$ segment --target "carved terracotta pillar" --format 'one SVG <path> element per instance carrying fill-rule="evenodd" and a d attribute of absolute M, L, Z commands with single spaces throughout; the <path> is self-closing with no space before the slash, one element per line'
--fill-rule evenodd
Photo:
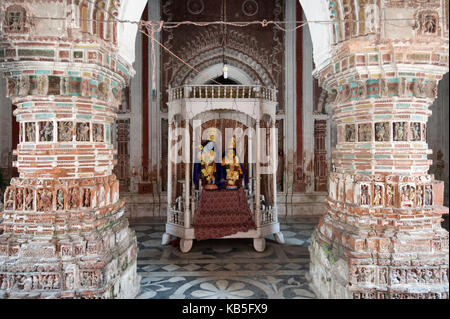
<path fill-rule="evenodd" d="M 53 16 L 77 14 L 77 7 L 67 8 L 66 4 L 52 1 L 16 5 L 9 1 L 2 1 L 2 9 L 6 14 L 6 24 L 0 35 L 0 68 L 7 79 L 8 95 L 17 108 L 14 114 L 20 126 L 20 142 L 16 149 L 17 160 L 14 164 L 18 169 L 20 176 L 12 179 L 6 191 L 2 227 L 4 232 L 0 237 L 0 298 L 129 298 L 135 296 L 139 288 L 136 266 L 137 245 L 134 231 L 128 228 L 128 222 L 124 216 L 124 201 L 119 198 L 119 182 L 112 173 L 116 151 L 111 143 L 111 129 L 121 97 L 121 91 L 129 79 L 131 67 L 123 63 L 116 55 L 117 47 L 108 31 L 116 30 L 110 25 L 91 30 L 92 34 L 79 33 L 76 23 L 67 29 L 58 23 L 45 20 L 31 20 L 31 14 L 39 16 L 46 7 Z M 17 29 L 12 27 L 17 21 L 21 23 Z"/>
<path fill-rule="evenodd" d="M 385 18 L 392 17 L 394 12 L 400 13 L 397 18 L 415 16 L 418 22 L 402 22 L 411 36 L 409 40 L 395 41 L 394 36 L 405 37 L 405 29 L 398 34 L 386 23 L 384 33 L 385 39 L 378 31 L 373 37 L 352 39 L 335 44 L 333 62 L 319 73 L 321 84 L 335 95 L 331 105 L 338 130 L 338 142 L 333 154 L 334 171 L 329 174 L 329 194 L 326 204 L 327 213 L 321 219 L 313 235 L 310 249 L 312 286 L 321 298 L 448 298 L 449 287 L 448 278 L 448 232 L 441 227 L 442 214 L 448 214 L 448 208 L 443 206 L 443 184 L 427 173 L 431 162 L 427 157 L 432 153 L 426 141 L 426 125 L 431 112 L 429 108 L 436 96 L 438 82 L 448 70 L 448 40 L 443 32 L 444 21 L 439 22 L 440 1 L 428 1 L 425 8 L 418 6 L 418 0 L 412 8 L 403 1 L 391 1 L 396 4 L 385 8 Z M 341 32 L 347 34 L 347 27 Z"/>

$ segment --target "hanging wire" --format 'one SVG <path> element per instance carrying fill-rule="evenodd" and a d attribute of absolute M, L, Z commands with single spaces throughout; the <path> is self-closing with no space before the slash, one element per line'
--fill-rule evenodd
<path fill-rule="evenodd" d="M 220 21 L 199 22 L 189 21 L 174 22 L 166 21 L 147 21 L 141 20 L 137 21 L 129 20 L 122 20 L 113 15 L 108 11 L 100 7 L 95 3 L 90 0 L 85 0 L 89 3 L 95 7 L 95 8 L 104 12 L 116 23 L 128 23 L 138 25 L 138 31 L 152 40 L 152 62 L 154 59 L 154 43 L 156 43 L 171 55 L 191 69 L 210 81 L 222 86 L 224 85 L 211 78 L 191 65 L 186 61 L 177 55 L 159 41 L 155 39 L 155 33 L 160 32 L 164 29 L 173 29 L 185 25 L 192 25 L 202 27 L 213 25 L 224 25 L 224 30 L 227 25 L 238 27 L 247 27 L 251 25 L 261 25 L 263 28 L 273 24 L 277 28 L 284 32 L 294 32 L 303 27 L 309 24 L 325 24 L 334 25 L 346 22 L 361 22 L 356 19 L 346 19 L 330 21 L 320 20 L 280 21 L 267 20 L 244 22 L 230 22 L 226 21 L 225 17 Z M 417 18 L 392 18 L 390 19 L 379 19 L 380 22 L 401 21 L 413 21 L 417 22 Z M 52 20 L 67 20 L 63 17 L 46 17 L 32 16 L 31 19 Z M 81 21 L 110 23 L 112 20 L 88 19 L 78 19 Z M 284 24 L 292 24 L 295 23 L 296 27 L 288 29 L 280 26 Z M 446 17 L 439 17 L 438 20 L 446 20 Z M 147 31 L 142 30 L 143 26 Z M 153 81 L 156 76 L 152 76 Z M 225 9 L 226 11 L 226 4 L 224 4 Z M 158 26 L 157 30 L 154 26 Z M 223 41 L 226 41 L 224 36 Z"/>

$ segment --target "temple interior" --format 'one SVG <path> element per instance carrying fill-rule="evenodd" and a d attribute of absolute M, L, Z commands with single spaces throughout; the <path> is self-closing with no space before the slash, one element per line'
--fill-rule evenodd
<path fill-rule="evenodd" d="M 49 0 L 31 1 L 1 0 L 0 13 L 0 299 L 19 298 L 270 299 L 449 299 L 448 234 L 449 178 L 449 0 L 119 0 Z"/>

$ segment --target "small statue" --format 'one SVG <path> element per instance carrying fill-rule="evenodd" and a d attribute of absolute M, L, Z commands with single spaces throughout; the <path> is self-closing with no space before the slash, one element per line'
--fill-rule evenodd
<path fill-rule="evenodd" d="M 233 137 L 230 142 L 230 144 L 226 154 L 222 160 L 222 165 L 225 169 L 226 173 L 226 182 L 227 180 L 226 189 L 237 189 L 236 181 L 238 181 L 239 177 L 243 175 L 243 173 L 238 156 L 237 156 L 235 151 L 236 143 L 235 137 Z"/>
<path fill-rule="evenodd" d="M 215 160 L 216 156 L 215 147 L 216 149 L 215 136 L 211 135 L 208 142 L 204 146 L 200 146 L 200 151 L 198 157 L 201 162 L 201 173 L 206 182 L 205 189 L 208 190 L 213 190 L 217 189 L 216 180 L 215 181 L 216 165 Z"/>

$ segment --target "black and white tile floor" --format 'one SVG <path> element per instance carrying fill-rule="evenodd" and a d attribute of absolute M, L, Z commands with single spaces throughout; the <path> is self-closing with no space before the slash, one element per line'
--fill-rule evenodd
<path fill-rule="evenodd" d="M 224 239 L 200 241 L 195 241 L 192 250 L 186 254 L 181 253 L 177 246 L 161 246 L 161 239 L 166 226 L 162 223 L 152 223 L 131 225 L 136 232 L 139 245 L 138 264 L 138 274 L 142 277 L 141 288 L 137 298 L 143 299 L 154 298 L 159 299 L 238 298 L 263 299 L 316 298 L 314 294 L 310 289 L 305 276 L 309 268 L 309 254 L 308 250 L 309 240 L 315 224 L 314 221 L 306 221 L 285 220 L 280 225 L 286 241 L 284 245 L 278 244 L 271 235 L 266 238 L 266 250 L 262 253 L 255 252 L 251 239 Z"/>

